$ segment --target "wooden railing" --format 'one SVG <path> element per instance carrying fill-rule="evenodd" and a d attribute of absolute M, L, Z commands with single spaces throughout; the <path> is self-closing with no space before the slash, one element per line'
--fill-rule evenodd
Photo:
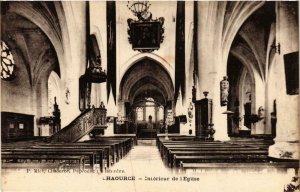
<path fill-rule="evenodd" d="M 50 137 L 49 140 L 51 142 L 75 142 L 77 141 L 85 135 L 92 131 L 95 127 L 105 127 L 106 123 L 106 109 L 104 108 L 93 108 L 87 110 L 83 112 L 68 125 L 64 128 Z"/>

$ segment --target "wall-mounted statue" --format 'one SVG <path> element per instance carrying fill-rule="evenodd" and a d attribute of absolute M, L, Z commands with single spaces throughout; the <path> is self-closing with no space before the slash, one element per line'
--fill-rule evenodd
<path fill-rule="evenodd" d="M 188 108 L 188 119 L 190 127 L 192 126 L 193 113 L 193 109 L 194 109 L 192 101 L 191 100 Z"/>
<path fill-rule="evenodd" d="M 226 76 L 224 76 L 222 81 L 220 83 L 220 100 L 221 106 L 226 106 L 228 103 L 229 88 L 229 84 L 228 77 Z"/>
<path fill-rule="evenodd" d="M 258 110 L 258 115 L 259 119 L 263 119 L 265 116 L 265 111 L 263 107 L 261 105 Z"/>
<path fill-rule="evenodd" d="M 70 103 L 70 92 L 68 88 L 66 88 L 65 95 L 65 103 L 68 104 Z"/>
<path fill-rule="evenodd" d="M 252 124 L 253 122 L 253 124 L 258 122 L 264 119 L 265 119 L 265 110 L 261 105 L 258 110 L 258 113 L 256 114 L 251 114 L 250 119 L 249 119 Z"/>

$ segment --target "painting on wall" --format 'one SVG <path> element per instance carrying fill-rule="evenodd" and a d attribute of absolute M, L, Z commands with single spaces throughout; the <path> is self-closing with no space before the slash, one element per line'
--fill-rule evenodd
<path fill-rule="evenodd" d="M 289 78 L 286 78 L 286 93 L 289 95 L 295 95 L 299 94 L 299 52 L 293 52 L 284 55 L 285 76 Z"/>

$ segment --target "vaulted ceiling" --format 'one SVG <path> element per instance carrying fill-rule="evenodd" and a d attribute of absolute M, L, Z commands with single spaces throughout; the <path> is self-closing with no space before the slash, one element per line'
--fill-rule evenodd
<path fill-rule="evenodd" d="M 271 62 L 274 55 L 274 49 L 271 49 L 271 45 L 275 42 L 275 23 L 276 19 L 275 10 L 275 2 L 267 2 L 249 17 L 244 23 L 239 30 L 235 37 L 230 50 L 230 53 L 242 62 L 249 69 L 251 69 L 258 73 L 262 80 L 265 80 L 267 71 L 266 71 Z"/>
<path fill-rule="evenodd" d="M 132 66 L 124 75 L 121 81 L 120 86 L 120 91 L 123 101 L 129 101 L 132 103 L 139 98 L 144 97 L 152 97 L 162 104 L 168 100 L 172 100 L 173 92 L 174 94 L 174 89 L 172 81 L 170 76 L 166 70 L 157 62 L 149 58 L 146 58 L 140 61 L 139 61 Z"/>
<path fill-rule="evenodd" d="M 57 56 L 52 44 L 47 36 L 41 29 L 41 28 L 31 21 L 18 13 L 15 6 L 17 2 L 11 2 L 6 4 L 2 3 L 1 22 L 1 40 L 5 41 L 12 51 L 13 55 L 17 55 L 18 58 L 15 63 L 17 68 L 23 67 L 26 68 L 27 73 L 29 82 L 30 82 L 31 86 L 35 86 L 39 81 L 41 77 L 46 76 L 48 77 L 52 70 L 56 71 L 57 74 L 60 75 L 60 71 Z M 44 18 L 48 18 L 48 20 L 54 20 L 58 18 L 53 7 L 54 5 L 50 2 L 34 2 L 30 3 L 17 4 L 24 6 L 29 6 L 40 11 L 43 15 Z M 57 23 L 57 21 L 53 21 L 53 23 Z"/>

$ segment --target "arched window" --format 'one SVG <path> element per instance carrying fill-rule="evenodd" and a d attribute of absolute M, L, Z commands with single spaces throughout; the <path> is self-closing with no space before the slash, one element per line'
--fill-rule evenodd
<path fill-rule="evenodd" d="M 253 83 L 249 72 L 245 69 L 244 69 L 241 75 L 240 82 L 240 90 L 239 101 L 241 102 L 240 109 L 239 109 L 244 118 L 241 119 L 240 126 L 241 128 L 250 129 L 253 125 L 251 122 L 250 117 L 252 113 L 252 109 L 254 105 L 255 107 L 255 103 L 252 102 L 256 100 L 253 100 L 252 97 L 255 96 L 255 95 L 252 88 L 253 87 Z"/>
<path fill-rule="evenodd" d="M 156 106 L 154 102 L 154 99 L 150 97 L 149 97 L 144 100 L 146 100 L 145 105 L 145 113 L 146 119 L 147 121 L 150 116 L 152 117 L 152 121 L 154 122 L 156 121 L 156 117 L 155 110 Z"/>
<path fill-rule="evenodd" d="M 164 118 L 164 107 L 162 106 L 161 105 L 158 109 L 158 120 L 163 120 Z"/>
<path fill-rule="evenodd" d="M 146 103 L 146 112 L 145 110 L 146 114 L 146 117 L 147 121 L 150 115 L 152 117 L 152 121 L 155 122 L 156 121 L 155 110 L 155 105 L 154 107 L 153 103 L 147 102 Z M 151 105 L 148 104 L 150 103 Z"/>
<path fill-rule="evenodd" d="M 1 79 L 7 80 L 11 80 L 14 76 L 14 71 L 15 63 L 11 51 L 8 46 L 7 46 L 5 42 L 1 41 Z"/>
<path fill-rule="evenodd" d="M 53 106 L 54 104 L 54 98 L 55 96 L 57 100 L 57 104 L 58 104 L 62 103 L 60 101 L 60 79 L 56 72 L 52 71 L 48 79 L 48 114 L 51 115 L 54 110 Z"/>
<path fill-rule="evenodd" d="M 143 108 L 142 107 L 138 107 L 136 110 L 137 116 L 137 120 L 139 121 L 143 121 Z"/>

